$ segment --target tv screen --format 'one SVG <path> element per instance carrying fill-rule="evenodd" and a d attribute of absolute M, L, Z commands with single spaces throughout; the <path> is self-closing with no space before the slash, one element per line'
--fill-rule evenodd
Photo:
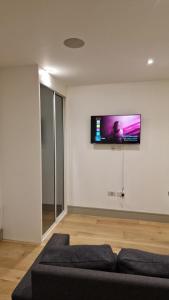
<path fill-rule="evenodd" d="M 141 116 L 140 114 L 137 114 L 133 115 L 116 115 L 96 116 L 92 116 L 91 119 L 91 143 L 104 144 L 139 144 L 140 142 L 141 124 Z"/>

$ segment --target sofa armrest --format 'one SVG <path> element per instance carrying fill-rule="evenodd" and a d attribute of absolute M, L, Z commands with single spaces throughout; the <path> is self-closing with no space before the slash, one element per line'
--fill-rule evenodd
<path fill-rule="evenodd" d="M 32 286 L 31 275 L 31 271 L 34 266 L 38 264 L 41 258 L 42 254 L 52 247 L 56 247 L 65 245 L 69 245 L 69 235 L 65 234 L 53 234 L 53 235 L 47 243 L 46 245 L 36 259 L 25 275 L 18 284 L 12 294 L 12 300 L 32 300 Z"/>
<path fill-rule="evenodd" d="M 112 299 L 119 300 L 169 300 L 169 279 L 156 278 L 152 277 L 147 277 L 135 275 L 115 273 L 71 268 L 60 267 L 38 264 L 32 271 L 32 291 L 34 300 L 57 300 L 55 299 L 64 300 L 110 300 Z"/>

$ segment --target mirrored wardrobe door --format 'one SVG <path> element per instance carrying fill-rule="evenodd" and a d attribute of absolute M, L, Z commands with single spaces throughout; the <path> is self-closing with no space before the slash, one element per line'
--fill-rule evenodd
<path fill-rule="evenodd" d="M 40 88 L 41 102 L 41 134 L 42 156 L 42 229 L 43 235 L 55 221 L 55 126 L 54 119 L 55 121 L 54 114 L 54 92 L 41 84 Z"/>
<path fill-rule="evenodd" d="M 59 216 L 64 209 L 64 143 L 63 124 L 63 99 L 64 98 L 59 95 L 55 94 L 55 111 L 56 131 L 56 153 L 55 151 L 56 159 L 55 158 L 56 163 L 56 210 L 56 216 Z"/>

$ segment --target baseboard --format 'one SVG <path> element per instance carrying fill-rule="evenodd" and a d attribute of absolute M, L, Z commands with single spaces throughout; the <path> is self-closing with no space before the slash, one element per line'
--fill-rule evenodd
<path fill-rule="evenodd" d="M 0 229 L 0 240 L 3 240 L 3 229 Z"/>
<path fill-rule="evenodd" d="M 132 219 L 156 222 L 169 223 L 169 215 L 160 214 L 152 213 L 140 212 L 126 211 L 114 210 L 95 208 L 84 207 L 72 206 L 68 206 L 68 213 L 72 213 L 89 215 L 102 216 L 118 218 L 125 219 Z"/>

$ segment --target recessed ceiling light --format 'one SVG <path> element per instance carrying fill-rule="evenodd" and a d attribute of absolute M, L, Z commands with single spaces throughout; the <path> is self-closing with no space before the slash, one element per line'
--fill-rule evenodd
<path fill-rule="evenodd" d="M 147 65 L 151 65 L 154 64 L 154 59 L 153 58 L 149 58 L 147 61 Z"/>
<path fill-rule="evenodd" d="M 73 48 L 80 48 L 84 46 L 85 44 L 85 43 L 82 39 L 76 38 L 68 38 L 70 39 L 66 39 L 64 42 L 64 44 L 66 47 Z"/>

